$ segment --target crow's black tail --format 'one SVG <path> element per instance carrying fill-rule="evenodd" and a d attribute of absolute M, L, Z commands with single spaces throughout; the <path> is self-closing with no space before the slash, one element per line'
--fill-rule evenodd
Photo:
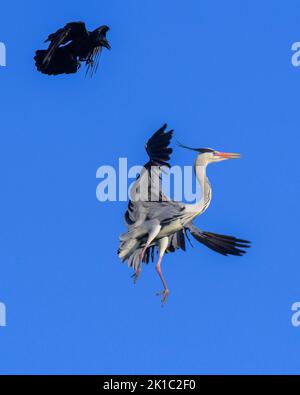
<path fill-rule="evenodd" d="M 68 49 L 67 47 L 61 47 L 63 48 L 58 48 L 52 56 L 50 62 L 45 62 L 45 58 L 49 52 L 46 50 L 37 50 L 34 58 L 37 70 L 45 74 L 52 75 L 76 73 L 81 64 L 77 60 Z"/>
<path fill-rule="evenodd" d="M 43 62 L 45 58 L 46 54 L 47 56 L 47 51 L 45 50 L 37 50 L 34 58 L 36 66 L 39 71 L 42 71 L 44 68 L 44 66 Z"/>
<path fill-rule="evenodd" d="M 250 247 L 250 242 L 246 240 L 241 239 L 231 236 L 221 235 L 209 232 L 202 231 L 193 225 L 189 225 L 185 228 L 187 228 L 195 239 L 209 248 L 223 255 L 230 255 L 241 256 L 247 252 L 243 249 Z"/>

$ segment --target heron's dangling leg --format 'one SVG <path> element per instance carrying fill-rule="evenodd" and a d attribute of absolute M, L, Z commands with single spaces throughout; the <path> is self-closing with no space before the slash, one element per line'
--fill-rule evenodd
<path fill-rule="evenodd" d="M 147 249 L 150 245 L 151 243 L 156 237 L 159 233 L 161 229 L 161 225 L 157 224 L 159 225 L 155 225 L 151 230 L 148 235 L 148 238 L 146 243 L 140 254 L 140 260 L 142 261 L 144 257 L 144 255 Z"/>
<path fill-rule="evenodd" d="M 161 266 L 162 259 L 168 246 L 169 241 L 168 237 L 163 237 L 165 238 L 161 238 L 158 242 L 159 258 L 159 259 L 156 266 L 156 269 L 164 287 L 164 291 L 157 293 L 157 295 L 162 295 L 162 307 L 165 304 L 169 294 L 169 290 L 166 283 L 162 273 Z"/>

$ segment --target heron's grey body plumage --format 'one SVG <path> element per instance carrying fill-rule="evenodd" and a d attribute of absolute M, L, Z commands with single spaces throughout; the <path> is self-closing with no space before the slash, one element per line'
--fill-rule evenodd
<path fill-rule="evenodd" d="M 207 209 L 211 201 L 211 187 L 206 174 L 206 165 L 212 161 L 219 161 L 229 158 L 239 157 L 235 154 L 228 154 L 208 149 L 196 149 L 199 153 L 195 163 L 195 173 L 202 187 L 202 197 L 196 204 L 190 204 L 174 201 L 164 194 L 161 187 L 161 174 L 163 166 L 170 167 L 169 161 L 172 150 L 169 146 L 174 130 L 166 131 L 168 125 L 164 124 L 146 143 L 146 149 L 149 159 L 133 186 L 131 190 L 128 208 L 125 214 L 125 223 L 128 230 L 120 236 L 120 243 L 118 254 L 122 261 L 128 261 L 128 265 L 134 269 L 136 280 L 140 273 L 142 262 L 147 263 L 154 258 L 156 249 L 159 255 L 158 271 L 165 288 L 163 302 L 165 301 L 168 291 L 167 287 L 161 272 L 160 265 L 164 253 L 172 253 L 179 249 L 186 250 L 186 241 L 190 242 L 190 234 L 195 239 L 218 253 L 225 255 L 242 255 L 246 252 L 242 249 L 250 246 L 248 241 L 229 236 L 220 235 L 200 230 L 193 224 L 193 220 Z"/>

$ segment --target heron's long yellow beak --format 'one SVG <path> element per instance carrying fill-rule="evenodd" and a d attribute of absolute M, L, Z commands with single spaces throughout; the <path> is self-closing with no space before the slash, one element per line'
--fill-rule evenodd
<path fill-rule="evenodd" d="M 217 152 L 217 156 L 221 157 L 219 158 L 230 159 L 235 159 L 240 158 L 241 155 L 238 153 L 233 153 L 221 152 Z"/>

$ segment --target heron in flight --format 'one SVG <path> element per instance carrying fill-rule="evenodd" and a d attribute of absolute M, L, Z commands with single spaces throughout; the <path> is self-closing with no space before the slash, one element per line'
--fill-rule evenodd
<path fill-rule="evenodd" d="M 170 167 L 169 162 L 173 149 L 169 147 L 174 130 L 167 131 L 166 123 L 149 139 L 145 146 L 149 159 L 131 189 L 128 208 L 125 214 L 125 221 L 128 231 L 120 236 L 120 243 L 118 254 L 122 261 L 128 261 L 128 266 L 134 269 L 134 276 L 135 283 L 140 274 L 143 261 L 146 265 L 150 260 L 154 261 L 154 251 L 158 250 L 158 261 L 155 267 L 165 289 L 157 295 L 162 295 L 162 305 L 164 305 L 169 294 L 169 289 L 162 273 L 161 265 L 164 254 L 174 252 L 179 249 L 186 250 L 186 240 L 190 241 L 189 233 L 199 242 L 211 249 L 223 255 L 230 255 L 241 256 L 245 253 L 244 249 L 250 246 L 248 241 L 234 237 L 204 231 L 196 227 L 193 223 L 194 219 L 207 209 L 211 201 L 211 186 L 206 174 L 208 164 L 239 158 L 239 154 L 222 152 L 208 148 L 192 148 L 179 144 L 181 147 L 195 151 L 197 155 L 194 165 L 194 170 L 202 191 L 200 199 L 194 204 L 188 204 L 172 200 L 163 193 L 161 186 L 161 173 L 164 167 Z"/>
<path fill-rule="evenodd" d="M 52 75 L 76 73 L 81 65 L 84 61 L 87 67 L 87 72 L 92 76 L 98 67 L 99 57 L 103 47 L 111 49 L 110 45 L 105 35 L 109 31 L 109 27 L 104 25 L 91 32 L 87 30 L 84 22 L 70 22 L 55 32 L 49 35 L 45 41 L 50 43 L 47 50 L 37 50 L 34 58 L 37 70 L 45 74 Z"/>

